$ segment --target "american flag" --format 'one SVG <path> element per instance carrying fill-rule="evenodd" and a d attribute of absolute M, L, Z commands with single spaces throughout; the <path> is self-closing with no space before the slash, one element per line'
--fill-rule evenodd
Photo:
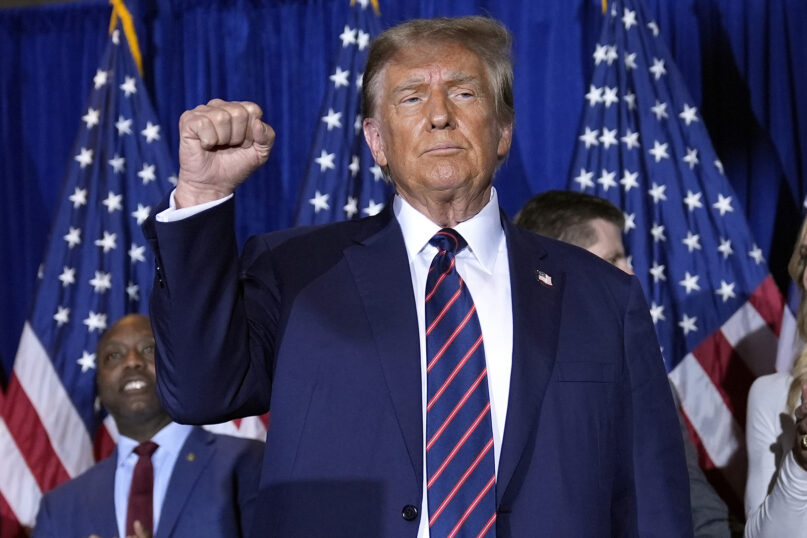
<path fill-rule="evenodd" d="M 640 0 L 618 0 L 610 4 L 600 39 L 593 54 L 594 66 L 568 188 L 584 191 L 609 199 L 624 211 L 626 247 L 635 272 L 647 296 L 667 370 L 681 398 L 681 407 L 700 452 L 701 464 L 717 482 L 721 493 L 737 495 L 730 504 L 742 499 L 745 479 L 744 431 L 747 391 L 756 376 L 774 372 L 784 301 L 769 272 L 761 250 L 753 241 L 741 205 L 725 176 L 702 119 L 653 21 Z"/>
<path fill-rule="evenodd" d="M 389 184 L 384 180 L 381 168 L 375 163 L 363 137 L 361 111 L 361 82 L 370 42 L 380 31 L 377 0 L 351 0 L 348 7 L 347 22 L 339 37 L 338 52 L 332 73 L 329 77 L 328 88 L 321 110 L 321 117 L 312 147 L 312 153 L 302 188 L 296 220 L 296 225 L 320 224 L 374 215 L 381 211 L 391 191 Z"/>
<path fill-rule="evenodd" d="M 79 474 L 112 451 L 117 437 L 114 421 L 104 415 L 95 397 L 96 342 L 104 329 L 129 312 L 147 312 L 147 301 L 153 278 L 153 260 L 139 226 L 170 188 L 175 167 L 136 65 L 139 54 L 133 30 L 125 39 L 118 16 L 130 21 L 122 3 L 116 2 L 113 13 L 113 29 L 100 65 L 91 81 L 92 88 L 66 173 L 61 195 L 31 312 L 23 330 L 5 397 L 0 402 L 0 531 L 1 537 L 22 536 L 20 525 L 33 526 L 42 493 Z M 210 429 L 259 438 L 265 436 L 265 425 L 256 416 L 239 423 L 227 423 Z"/>

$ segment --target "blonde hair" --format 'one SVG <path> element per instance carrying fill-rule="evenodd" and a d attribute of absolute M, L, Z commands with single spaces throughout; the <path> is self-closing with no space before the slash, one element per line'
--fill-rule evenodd
<path fill-rule="evenodd" d="M 802 298 L 797 316 L 797 328 L 802 340 L 807 341 L 807 300 L 805 300 L 805 289 L 803 283 L 803 277 L 807 261 L 807 248 L 802 249 L 807 229 L 807 218 L 801 226 L 795 246 L 788 264 L 788 272 L 791 278 L 800 290 Z M 790 369 L 793 380 L 789 388 L 787 402 L 788 408 L 792 413 L 799 404 L 803 385 L 807 383 L 807 346 L 806 344 Z"/>

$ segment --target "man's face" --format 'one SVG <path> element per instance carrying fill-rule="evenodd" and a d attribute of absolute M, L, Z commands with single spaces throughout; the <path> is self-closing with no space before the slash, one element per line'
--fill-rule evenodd
<path fill-rule="evenodd" d="M 365 120 L 365 136 L 378 165 L 389 166 L 390 174 L 399 194 L 417 208 L 429 203 L 478 198 L 489 190 L 498 161 L 506 156 L 510 146 L 512 125 L 500 125 L 496 117 L 494 97 L 484 64 L 472 51 L 455 44 L 422 44 L 410 47 L 398 53 L 379 75 L 378 102 L 374 117 Z"/>
<path fill-rule="evenodd" d="M 140 424 L 167 415 L 157 398 L 154 359 L 154 350 L 155 342 L 148 319 L 140 315 L 130 315 L 121 319 L 106 332 L 99 343 L 97 350 L 97 384 L 100 401 L 117 422 L 120 429 L 123 424 L 133 425 Z"/>
<path fill-rule="evenodd" d="M 600 218 L 589 221 L 589 226 L 595 231 L 597 239 L 594 243 L 586 248 L 590 252 L 616 266 L 629 274 L 634 274 L 628 263 L 625 253 L 621 231 L 617 225 L 613 223 Z"/>

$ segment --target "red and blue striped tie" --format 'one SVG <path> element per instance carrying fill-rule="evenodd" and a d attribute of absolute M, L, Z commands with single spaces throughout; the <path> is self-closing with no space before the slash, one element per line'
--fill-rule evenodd
<path fill-rule="evenodd" d="M 454 229 L 444 228 L 429 240 L 439 250 L 432 261 L 427 280 L 425 301 L 428 397 L 426 460 L 430 534 L 431 538 L 495 536 L 495 469 L 489 395 L 482 333 L 471 294 L 455 267 L 455 254 L 468 245 Z"/>

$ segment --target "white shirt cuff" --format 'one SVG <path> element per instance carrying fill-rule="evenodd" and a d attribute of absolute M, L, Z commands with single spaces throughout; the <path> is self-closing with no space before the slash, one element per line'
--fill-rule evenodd
<path fill-rule="evenodd" d="M 210 208 L 217 206 L 233 197 L 232 193 L 226 197 L 196 205 L 183 208 L 176 208 L 175 197 L 175 188 L 170 194 L 168 208 L 155 215 L 155 219 L 159 222 L 175 222 L 190 217 Z"/>

